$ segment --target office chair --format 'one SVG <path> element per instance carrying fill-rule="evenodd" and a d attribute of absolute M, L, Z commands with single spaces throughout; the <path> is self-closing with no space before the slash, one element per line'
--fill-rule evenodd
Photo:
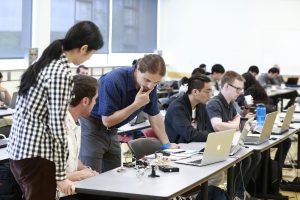
<path fill-rule="evenodd" d="M 149 138 L 149 137 L 158 139 L 157 135 L 156 134 L 152 128 L 148 128 L 141 130 L 142 134 L 147 138 Z"/>
<path fill-rule="evenodd" d="M 128 144 L 129 148 L 136 159 L 139 159 L 147 155 L 153 154 L 154 153 L 158 150 L 159 150 L 161 145 L 162 145 L 160 141 L 154 138 L 140 138 L 129 141 Z"/>

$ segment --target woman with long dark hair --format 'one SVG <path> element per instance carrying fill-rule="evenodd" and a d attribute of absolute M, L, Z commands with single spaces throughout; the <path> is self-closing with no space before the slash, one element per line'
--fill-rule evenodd
<path fill-rule="evenodd" d="M 23 198 L 27 200 L 51 200 L 55 199 L 56 193 L 56 187 L 66 194 L 74 194 L 74 184 L 70 180 L 66 179 L 66 164 L 68 156 L 68 148 L 64 121 L 68 105 L 72 96 L 73 81 L 70 68 L 70 63 L 78 65 L 87 60 L 99 49 L 103 46 L 103 39 L 98 27 L 93 22 L 87 21 L 83 21 L 74 25 L 67 33 L 64 39 L 54 41 L 45 49 L 40 58 L 25 71 L 21 78 L 21 82 L 10 136 L 10 140 L 7 148 L 10 159 L 10 166 L 15 178 L 19 184 L 23 193 Z"/>

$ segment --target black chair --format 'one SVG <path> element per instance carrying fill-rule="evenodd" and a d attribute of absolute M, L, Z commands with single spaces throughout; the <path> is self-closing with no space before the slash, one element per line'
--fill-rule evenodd
<path fill-rule="evenodd" d="M 161 145 L 162 145 L 160 141 L 155 138 L 137 138 L 139 139 L 130 140 L 128 143 L 129 148 L 136 159 L 139 159 L 147 155 L 153 154 L 154 153 L 158 150 L 160 149 Z"/>

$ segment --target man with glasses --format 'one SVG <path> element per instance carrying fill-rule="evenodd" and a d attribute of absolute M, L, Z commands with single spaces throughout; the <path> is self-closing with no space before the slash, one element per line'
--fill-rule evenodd
<path fill-rule="evenodd" d="M 234 102 L 237 98 L 243 92 L 244 82 L 244 78 L 239 74 L 233 71 L 227 71 L 223 76 L 221 80 L 221 92 L 216 96 L 208 102 L 207 107 L 206 106 L 209 116 L 210 120 L 212 124 L 214 131 L 221 131 L 230 129 L 234 129 L 239 130 L 240 116 L 234 107 Z"/>
<path fill-rule="evenodd" d="M 208 102 L 206 107 L 208 115 L 214 131 L 221 131 L 225 130 L 234 129 L 239 130 L 240 116 L 237 112 L 234 106 L 234 102 L 243 92 L 244 85 L 245 79 L 239 74 L 233 71 L 226 71 L 221 80 L 221 90 L 219 94 L 213 98 Z M 236 196 L 244 198 L 244 189 L 248 184 L 256 169 L 261 159 L 261 153 L 256 153 L 251 156 L 246 158 L 240 163 L 235 168 L 236 180 L 235 182 Z M 238 176 L 242 175 L 243 179 Z M 241 171 L 239 165 L 241 165 Z M 244 183 L 241 181 L 244 180 Z"/>

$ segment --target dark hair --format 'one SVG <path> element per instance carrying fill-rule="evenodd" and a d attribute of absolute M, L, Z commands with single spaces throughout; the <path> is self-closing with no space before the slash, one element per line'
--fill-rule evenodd
<path fill-rule="evenodd" d="M 77 75 L 79 72 L 80 74 L 80 69 L 82 68 L 88 70 L 88 69 L 89 68 L 84 65 L 79 65 L 76 70 Z"/>
<path fill-rule="evenodd" d="M 186 84 L 187 84 L 189 79 L 187 77 L 183 77 L 179 82 L 179 84 L 180 86 Z"/>
<path fill-rule="evenodd" d="M 74 83 L 73 91 L 72 91 L 75 97 L 71 100 L 70 105 L 73 106 L 77 106 L 84 97 L 88 97 L 91 101 L 96 94 L 98 89 L 98 84 L 97 79 L 94 78 L 90 76 L 82 75 L 78 74 L 80 75 L 76 75 L 73 77 Z"/>
<path fill-rule="evenodd" d="M 259 74 L 259 68 L 258 67 L 253 65 L 254 66 L 250 66 L 248 70 L 248 72 L 253 72 L 257 74 Z"/>
<path fill-rule="evenodd" d="M 199 89 L 201 90 L 204 86 L 205 83 L 208 83 L 212 81 L 206 76 L 202 74 L 196 74 L 192 76 L 188 79 L 188 87 L 187 94 L 191 94 L 192 90 L 195 89 Z"/>
<path fill-rule="evenodd" d="M 251 73 L 248 72 L 241 75 L 243 76 L 245 80 L 244 85 L 244 90 L 248 89 L 249 87 L 258 83 L 256 79 L 255 78 Z"/>
<path fill-rule="evenodd" d="M 137 62 L 137 64 L 139 67 L 140 72 L 144 73 L 146 72 L 150 72 L 148 73 L 154 74 L 158 73 L 162 76 L 165 76 L 166 72 L 166 68 L 165 63 L 163 59 L 160 55 L 154 54 L 147 54 L 149 55 L 145 55 L 142 59 L 141 57 Z"/>
<path fill-rule="evenodd" d="M 242 75 L 241 75 L 238 73 L 234 71 L 226 71 L 222 77 L 221 82 L 221 88 L 222 86 L 222 89 L 225 84 L 226 83 L 231 84 L 236 80 L 242 81 L 245 82 L 245 80 Z"/>
<path fill-rule="evenodd" d="M 204 76 L 206 72 L 201 68 L 195 68 L 192 72 L 191 76 L 192 74 L 192 76 L 196 74 L 204 74 Z"/>
<path fill-rule="evenodd" d="M 254 103 L 255 104 L 260 103 L 269 104 L 269 99 L 265 91 L 265 90 L 255 78 L 255 77 L 248 72 L 241 75 L 243 76 L 245 80 L 244 85 L 244 95 L 249 95 L 249 94 L 253 97 Z"/>
<path fill-rule="evenodd" d="M 36 62 L 29 66 L 29 67 L 23 74 L 21 78 L 21 82 L 19 91 L 19 95 L 26 95 L 30 87 L 36 84 L 38 75 L 41 70 L 46 67 L 54 60 L 59 58 L 64 51 L 68 51 L 73 49 L 80 48 L 84 45 L 88 45 L 88 51 L 101 49 L 104 43 L 103 38 L 98 27 L 94 23 L 90 21 L 82 21 L 72 26 L 66 34 L 65 38 L 61 40 L 56 40 L 51 43 L 43 52 L 40 58 Z"/>
<path fill-rule="evenodd" d="M 277 67 L 273 67 L 269 69 L 268 72 L 269 73 L 274 73 L 272 74 L 276 73 L 279 74 L 280 72 L 280 71 Z"/>
<path fill-rule="evenodd" d="M 200 63 L 199 68 L 206 68 L 206 64 L 201 64 Z"/>
<path fill-rule="evenodd" d="M 4 78 L 3 77 L 2 73 L 0 71 L 0 79 Z"/>
<path fill-rule="evenodd" d="M 219 73 L 223 74 L 225 71 L 224 67 L 220 64 L 216 64 L 212 66 L 211 70 L 211 74 L 215 73 Z"/>

